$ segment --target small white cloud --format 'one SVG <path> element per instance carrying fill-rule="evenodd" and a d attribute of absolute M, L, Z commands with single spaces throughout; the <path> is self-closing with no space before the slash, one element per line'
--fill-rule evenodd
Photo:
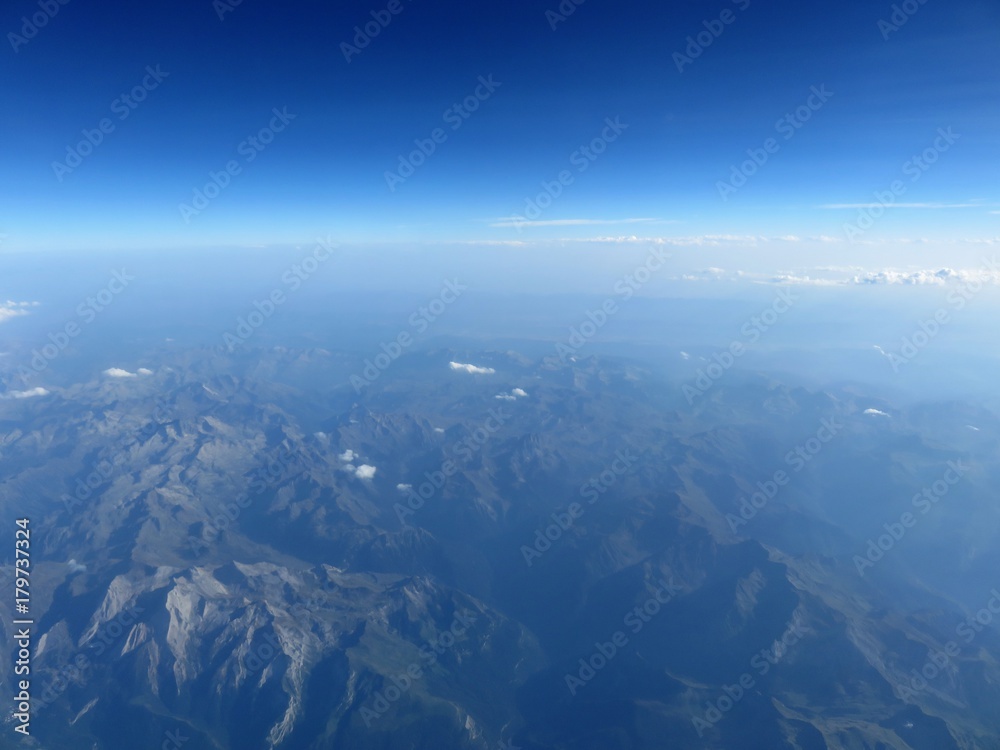
<path fill-rule="evenodd" d="M 881 416 L 889 417 L 889 414 L 883 411 L 873 408 L 869 408 L 862 412 L 866 415 Z"/>
<path fill-rule="evenodd" d="M 970 425 L 966 425 L 967 428 L 977 432 L 980 431 L 980 428 Z"/>
<path fill-rule="evenodd" d="M 75 573 L 86 572 L 87 570 L 87 566 L 82 564 L 77 563 L 75 559 L 70 559 L 67 564 L 70 570 L 71 574 Z"/>
<path fill-rule="evenodd" d="M 498 394 L 494 397 L 499 400 L 510 401 L 514 401 L 518 398 L 528 397 L 527 392 L 520 388 L 515 388 L 509 393 L 504 393 Z"/>
<path fill-rule="evenodd" d="M 22 399 L 46 396 L 50 394 L 50 391 L 42 387 L 36 387 L 31 389 L 22 391 L 12 391 L 7 394 L 6 398 Z"/>
<path fill-rule="evenodd" d="M 369 465 L 361 465 L 356 468 L 355 475 L 358 479 L 367 480 L 372 479 L 377 471 L 376 467 Z"/>
<path fill-rule="evenodd" d="M 690 359 L 690 355 L 686 352 L 681 350 L 680 354 L 681 358 L 685 360 L 689 360 Z"/>
<path fill-rule="evenodd" d="M 29 314 L 28 308 L 38 306 L 39 302 L 17 302 L 10 300 L 5 301 L 0 301 L 0 323 L 4 322 L 15 317 L 25 316 Z"/>
<path fill-rule="evenodd" d="M 103 374 L 110 377 L 119 378 L 130 378 L 137 377 L 136 374 L 120 368 L 110 368 L 104 371 Z"/>
<path fill-rule="evenodd" d="M 466 364 L 454 362 L 450 362 L 449 365 L 452 370 L 457 371 L 463 371 L 470 374 L 495 374 L 495 369 L 480 367 L 470 364 Z"/>
<path fill-rule="evenodd" d="M 441 428 L 437 427 L 439 428 L 434 428 L 434 432 L 437 433 L 443 433 L 446 431 L 442 428 Z"/>
<path fill-rule="evenodd" d="M 313 435 L 317 438 L 321 440 L 325 440 L 327 438 L 327 434 L 324 432 L 317 432 Z"/>
<path fill-rule="evenodd" d="M 345 462 L 351 462 L 358 456 L 352 449 L 347 449 L 342 453 L 338 455 L 338 459 Z"/>
<path fill-rule="evenodd" d="M 405 493 L 412 489 L 412 485 L 407 483 L 400 483 L 396 485 L 396 489 L 401 492 Z"/>
<path fill-rule="evenodd" d="M 148 376 L 153 375 L 153 371 L 149 369 L 145 368 L 139 368 L 137 371 L 138 374 L 144 376 Z"/>

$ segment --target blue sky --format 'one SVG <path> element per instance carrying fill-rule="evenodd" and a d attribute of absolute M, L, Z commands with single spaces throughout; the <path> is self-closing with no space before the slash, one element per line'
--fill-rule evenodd
<path fill-rule="evenodd" d="M 292 3 L 246 0 L 230 9 L 213 2 L 87 4 L 71 0 L 51 15 L 37 1 L 13 0 L 0 15 L 2 78 L 7 105 L 0 117 L 0 249 L 14 251 L 292 244 L 331 234 L 352 243 L 526 242 L 632 236 L 698 241 L 716 236 L 783 238 L 821 247 L 843 242 L 863 207 L 896 190 L 890 207 L 853 239 L 874 246 L 908 240 L 959 242 L 1000 238 L 1000 65 L 1000 6 L 984 0 L 927 1 L 893 31 L 891 2 L 850 2 L 813 5 L 752 0 L 670 3 L 584 1 L 559 21 L 556 0 L 488 4 L 400 0 L 393 15 L 386 2 Z M 362 50 L 343 52 L 374 13 L 391 19 Z M 405 179 L 388 178 L 414 150 L 417 139 L 435 148 Z M 735 190 L 720 188 L 751 155 L 768 157 Z M 107 133 L 77 167 L 70 153 L 103 122 Z M 712 43 L 678 70 L 678 57 L 700 33 Z M 195 213 L 195 191 L 214 181 L 226 185 Z M 561 180 L 557 196 L 529 222 L 531 203 Z M 29 40 L 23 19 L 45 19 Z M 120 97 L 138 87 L 142 101 L 131 106 Z M 450 108 L 467 100 L 476 109 L 465 117 Z M 258 148 L 246 139 L 275 127 Z M 924 153 L 934 164 L 912 161 Z"/>

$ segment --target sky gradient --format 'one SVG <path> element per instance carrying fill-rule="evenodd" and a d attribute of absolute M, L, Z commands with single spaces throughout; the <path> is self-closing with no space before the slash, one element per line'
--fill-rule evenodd
<path fill-rule="evenodd" d="M 7 105 L 0 117 L 0 250 L 126 249 L 303 243 L 324 235 L 355 243 L 527 242 L 626 236 L 690 239 L 724 236 L 784 237 L 807 243 L 996 240 L 1000 235 L 1000 65 L 1000 5 L 978 0 L 911 2 L 912 15 L 894 30 L 892 3 L 851 2 L 804 7 L 799 3 L 746 0 L 678 3 L 586 2 L 530 2 L 503 4 L 408 1 L 281 4 L 260 0 L 91 5 L 71 0 L 51 15 L 36 2 L 14 0 L 0 15 L 6 42 L 0 56 Z M 865 228 L 861 206 L 890 201 L 894 204 Z M 351 50 L 366 22 L 378 35 Z"/>

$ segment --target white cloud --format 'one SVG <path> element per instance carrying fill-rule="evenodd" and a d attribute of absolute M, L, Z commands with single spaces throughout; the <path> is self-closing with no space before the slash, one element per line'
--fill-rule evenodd
<path fill-rule="evenodd" d="M 841 286 L 870 286 L 879 285 L 942 286 L 950 284 L 1000 284 L 1000 268 L 990 270 L 986 268 L 962 269 L 945 268 L 931 269 L 902 269 L 890 268 L 866 270 L 858 267 L 837 267 L 825 266 L 812 269 L 780 272 L 775 274 L 740 271 L 724 271 L 712 268 L 704 269 L 674 277 L 677 280 L 692 282 L 711 280 L 730 282 L 742 281 L 765 285 Z"/>
<path fill-rule="evenodd" d="M 15 317 L 25 316 L 29 314 L 28 308 L 38 306 L 39 302 L 17 302 L 10 300 L 5 301 L 0 301 L 0 323 L 4 322 Z"/>
<path fill-rule="evenodd" d="M 7 394 L 2 397 L 7 398 L 21 399 L 39 397 L 50 395 L 50 391 L 42 387 L 36 387 L 31 389 L 22 391 L 11 391 Z"/>
<path fill-rule="evenodd" d="M 401 492 L 405 493 L 412 489 L 412 485 L 407 483 L 400 483 L 396 485 L 396 489 Z"/>
<path fill-rule="evenodd" d="M 884 416 L 888 418 L 889 414 L 883 411 L 874 408 L 870 408 L 862 412 L 866 415 L 879 416 Z"/>
<path fill-rule="evenodd" d="M 689 360 L 690 359 L 690 355 L 686 352 L 681 350 L 680 354 L 681 358 L 685 360 Z"/>
<path fill-rule="evenodd" d="M 434 428 L 434 432 L 437 433 L 443 433 L 446 431 L 442 428 L 438 427 L 439 428 Z"/>
<path fill-rule="evenodd" d="M 890 247 L 909 244 L 962 245 L 1000 245 L 1000 236 L 984 237 L 888 237 L 848 240 L 846 236 L 816 235 L 739 235 L 735 234 L 663 235 L 644 234 L 640 235 L 602 235 L 577 237 L 567 236 L 545 240 L 530 241 L 520 240 L 471 240 L 451 241 L 446 244 L 474 247 L 478 246 L 515 247 L 563 247 L 574 244 L 591 245 L 596 244 L 619 245 L 652 245 L 690 249 L 715 248 L 752 248 L 769 245 L 784 249 L 798 245 L 808 246 L 820 244 L 827 245 Z M 678 222 L 657 219 L 642 227 Z M 989 206 L 977 204 L 985 211 Z M 512 217 L 504 217 L 503 221 L 512 221 Z"/>
<path fill-rule="evenodd" d="M 528 245 L 528 242 L 520 240 L 476 240 L 472 241 L 451 241 L 445 244 L 453 244 L 475 246 L 517 247 L 524 247 Z"/>
<path fill-rule="evenodd" d="M 953 282 L 972 282 L 995 283 L 1000 282 L 1000 273 L 982 269 L 970 270 L 960 269 L 943 268 L 934 270 L 904 270 L 888 269 L 855 275 L 851 283 L 862 285 L 943 285 Z"/>
<path fill-rule="evenodd" d="M 495 374 L 495 369 L 480 367 L 470 364 L 465 364 L 454 362 L 450 362 L 449 365 L 452 370 L 457 371 L 463 371 L 470 374 Z"/>
<path fill-rule="evenodd" d="M 103 374 L 115 378 L 130 378 L 137 377 L 136 374 L 120 368 L 110 368 L 104 371 Z"/>
<path fill-rule="evenodd" d="M 563 243 L 579 242 L 586 243 L 633 244 L 647 245 L 651 244 L 678 247 L 716 247 L 745 246 L 754 247 L 763 242 L 771 242 L 767 237 L 752 235 L 705 235 L 670 237 L 643 237 L 635 235 L 629 236 L 605 236 L 586 238 L 564 238 L 559 241 Z"/>
<path fill-rule="evenodd" d="M 519 398 L 523 398 L 528 396 L 527 392 L 520 388 L 515 388 L 509 393 L 502 393 L 495 396 L 496 399 L 508 401 L 514 401 Z"/>
<path fill-rule="evenodd" d="M 361 465 L 356 468 L 355 473 L 356 477 L 363 480 L 368 480 L 373 478 L 377 470 L 376 467 L 369 465 Z"/>
<path fill-rule="evenodd" d="M 354 460 L 358 455 L 351 449 L 347 449 L 342 453 L 338 455 L 339 460 L 346 462 L 350 462 Z"/>
<path fill-rule="evenodd" d="M 983 208 L 982 204 L 972 203 L 956 203 L 952 204 L 939 202 L 923 202 L 921 203 L 892 203 L 888 204 L 878 203 L 857 203 L 835 204 L 827 204 L 819 206 L 819 208 L 831 210 L 852 209 L 891 208 L 914 209 L 946 209 L 969 208 Z"/>
<path fill-rule="evenodd" d="M 500 228 L 511 227 L 533 227 L 566 226 L 601 225 L 659 222 L 662 220 L 654 218 L 631 218 L 607 220 L 595 219 L 567 219 L 545 220 L 529 220 L 519 216 L 502 217 L 489 224 L 490 227 Z"/>
<path fill-rule="evenodd" d="M 153 375 L 153 371 L 149 369 L 145 368 L 139 368 L 137 371 L 138 374 L 144 376 L 148 376 Z"/>
<path fill-rule="evenodd" d="M 769 284 L 775 284 L 817 286 L 833 286 L 842 285 L 847 282 L 831 279 L 824 279 L 811 277 L 807 275 L 800 276 L 793 274 L 779 274 L 763 281 L 757 281 L 754 283 Z"/>
<path fill-rule="evenodd" d="M 87 571 L 87 566 L 82 564 L 77 563 L 75 559 L 70 559 L 67 564 L 70 570 L 70 573 L 78 573 Z"/>

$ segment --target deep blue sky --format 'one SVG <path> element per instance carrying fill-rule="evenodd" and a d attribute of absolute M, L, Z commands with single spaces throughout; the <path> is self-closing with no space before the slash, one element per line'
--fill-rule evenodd
<path fill-rule="evenodd" d="M 346 241 L 526 240 L 624 235 L 682 237 L 727 234 L 842 238 L 859 209 L 827 206 L 870 203 L 897 178 L 907 184 L 900 201 L 864 237 L 996 238 L 1000 221 L 1000 5 L 986 0 L 930 0 L 886 40 L 877 22 L 892 15 L 891 2 L 810 3 L 756 0 L 691 2 L 585 2 L 553 31 L 546 16 L 557 0 L 501 3 L 403 2 L 403 11 L 348 64 L 340 47 L 387 2 L 294 2 L 244 0 L 220 21 L 212 1 L 93 4 L 69 0 L 28 43 L 0 47 L 5 106 L 0 114 L 0 233 L 8 250 L 295 243 L 330 233 Z M 566 168 L 574 179 L 539 219 L 559 225 L 497 227 Z M 413 175 L 391 192 L 384 173 L 438 126 L 448 137 Z M 232 158 L 242 170 L 205 210 L 186 223 L 178 207 Z M 729 200 L 721 199 L 717 184 L 771 136 L 781 147 Z M 105 117 L 115 128 L 80 166 L 57 180 L 52 165 Z M 680 74 L 672 56 L 727 8 L 736 20 Z M 834 96 L 788 141 L 775 131 L 775 123 L 823 84 Z M 443 121 L 444 111 L 476 90 L 478 76 L 491 76 L 502 84 L 457 131 Z M 583 173 L 571 163 L 571 153 L 600 134 L 608 117 L 629 126 Z M 113 102 L 157 65 L 170 75 L 123 121 Z M 270 123 L 273 107 L 297 116 L 250 164 L 238 144 Z M 916 183 L 904 171 L 907 160 L 934 144 L 939 127 L 961 136 Z M 39 12 L 38 1 L 12 0 L 0 16 L 0 31 L 20 34 L 23 16 Z"/>

